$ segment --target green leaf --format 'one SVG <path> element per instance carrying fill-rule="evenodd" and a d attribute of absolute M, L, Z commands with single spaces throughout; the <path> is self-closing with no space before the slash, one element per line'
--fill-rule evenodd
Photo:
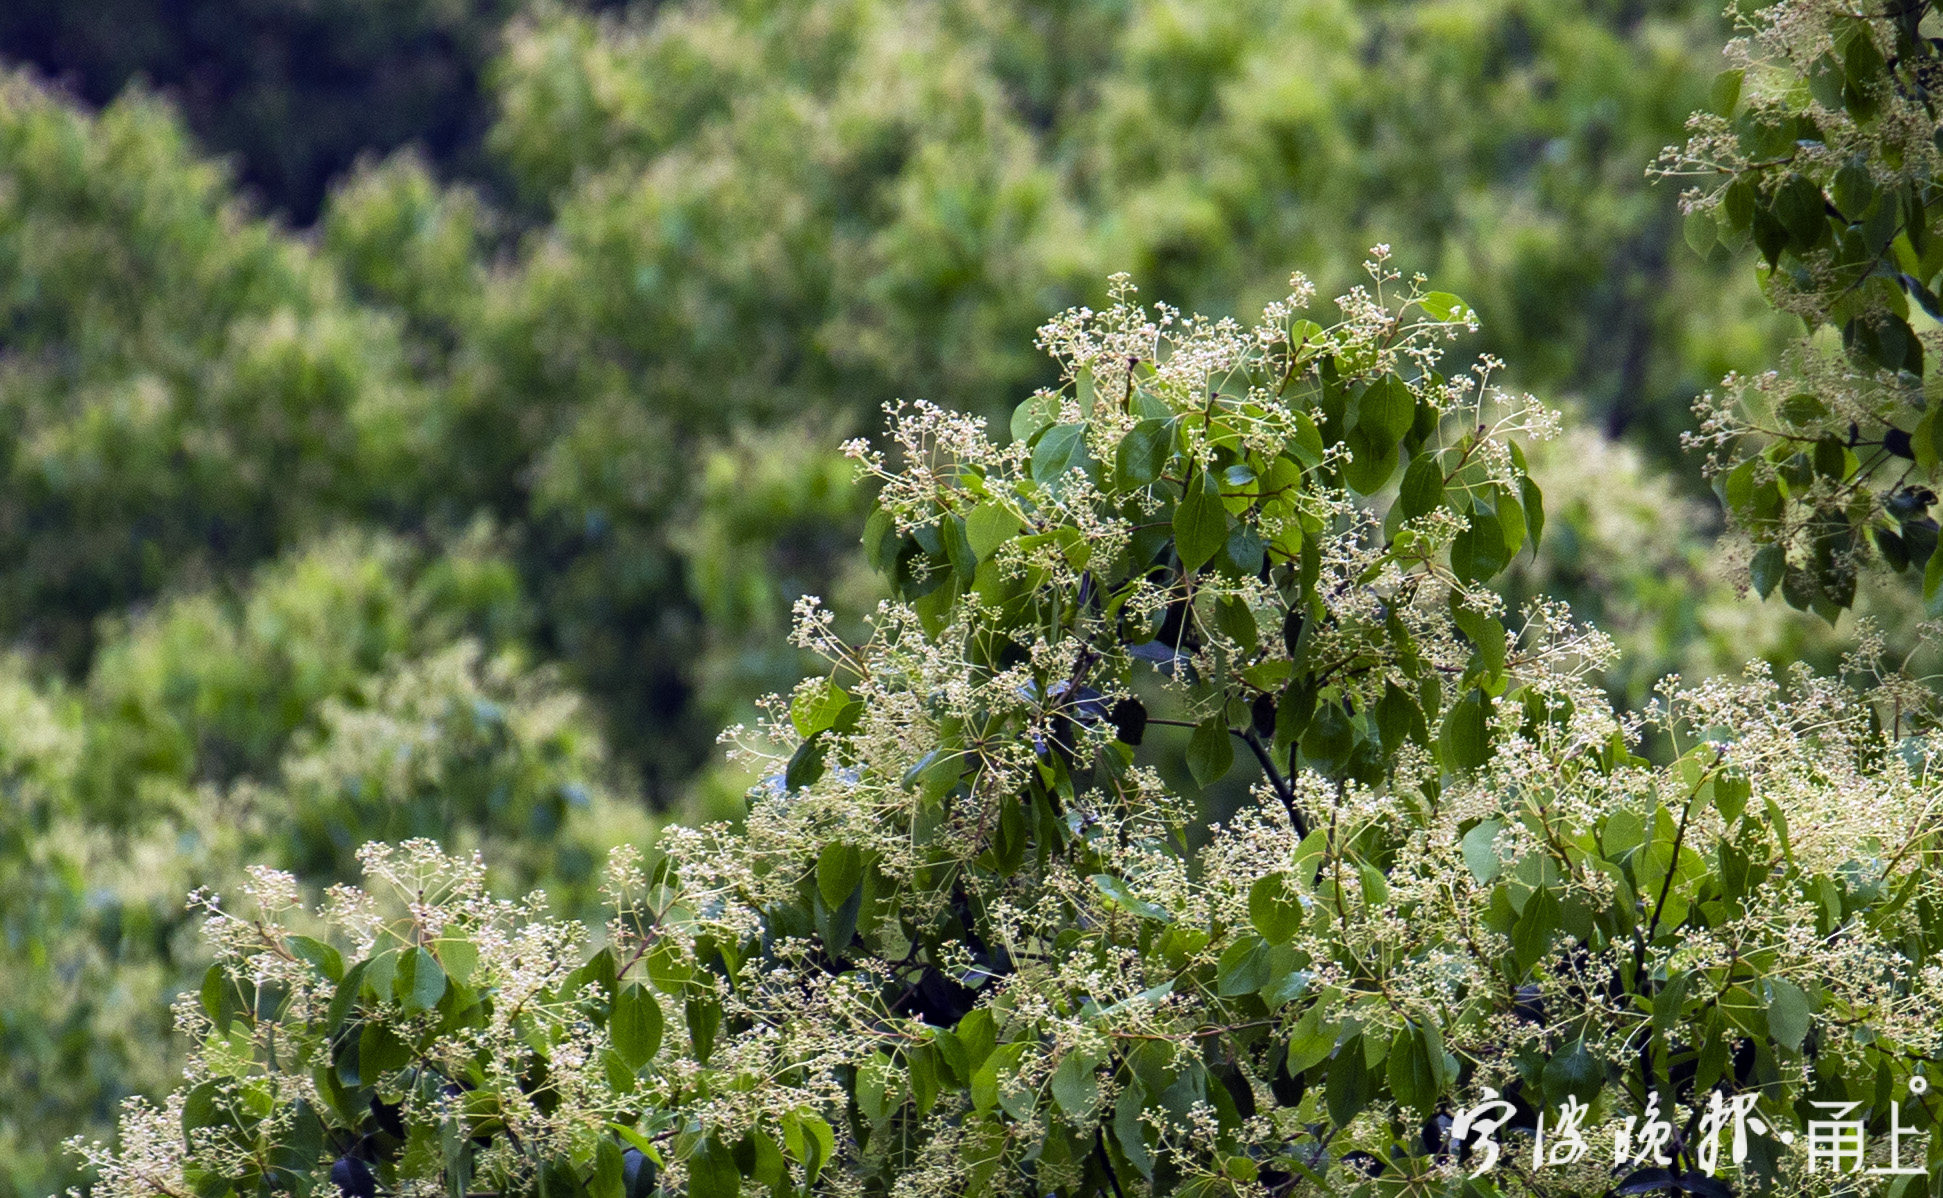
<path fill-rule="evenodd" d="M 1223 997 L 1234 997 L 1255 993 L 1269 982 L 1271 975 L 1271 963 L 1268 945 L 1259 938 L 1251 936 L 1236 941 L 1225 950 L 1218 961 L 1216 977 L 1218 994 Z"/>
<path fill-rule="evenodd" d="M 327 1029 L 334 1034 L 342 1028 L 359 1002 L 363 979 L 369 965 L 368 960 L 356 962 L 336 988 L 327 1016 Z"/>
<path fill-rule="evenodd" d="M 1399 488 L 1397 503 L 1403 518 L 1410 519 L 1427 514 L 1441 505 L 1444 495 L 1444 476 L 1439 456 L 1433 453 L 1423 453 L 1414 457 L 1405 472 Z"/>
<path fill-rule="evenodd" d="M 1545 525 L 1545 514 L 1541 488 L 1529 474 L 1520 476 L 1519 485 L 1527 529 L 1535 558 Z"/>
<path fill-rule="evenodd" d="M 1914 375 L 1923 374 L 1923 347 L 1904 318 L 1897 313 L 1880 309 L 1874 309 L 1848 322 L 1843 329 L 1845 348 L 1865 362 L 1890 370 L 1905 370 Z"/>
<path fill-rule="evenodd" d="M 722 1018 L 722 1009 L 718 1000 L 704 997 L 688 999 L 684 1004 L 684 1017 L 694 1048 L 695 1059 L 706 1064 Z"/>
<path fill-rule="evenodd" d="M 1786 568 L 1785 550 L 1779 545 L 1769 544 L 1757 550 L 1750 563 L 1750 582 L 1757 594 L 1763 599 L 1767 598 L 1783 578 Z"/>
<path fill-rule="evenodd" d="M 1230 733 L 1223 718 L 1216 716 L 1202 722 L 1194 729 L 1187 752 L 1187 765 L 1197 783 L 1205 787 L 1225 776 L 1232 766 L 1233 752 Z"/>
<path fill-rule="evenodd" d="M 1495 513 L 1477 507 L 1469 515 L 1469 526 L 1454 537 L 1450 550 L 1451 566 L 1454 573 L 1465 581 L 1484 581 L 1496 574 L 1508 561 L 1504 531 Z"/>
<path fill-rule="evenodd" d="M 1548 1103 L 1558 1104 L 1568 1095 L 1589 1101 L 1604 1082 L 1604 1067 L 1586 1048 L 1582 1038 L 1554 1054 L 1543 1069 L 1543 1085 Z"/>
<path fill-rule="evenodd" d="M 907 1054 L 907 1072 L 911 1087 L 913 1100 L 920 1117 L 928 1114 L 940 1093 L 939 1050 L 933 1046 L 919 1046 Z"/>
<path fill-rule="evenodd" d="M 689 1198 L 738 1198 L 741 1186 L 741 1173 L 736 1165 L 732 1150 L 712 1134 L 702 1142 L 688 1162 L 689 1176 L 687 1191 Z"/>
<path fill-rule="evenodd" d="M 1223 636 L 1233 640 L 1246 653 L 1252 654 L 1259 648 L 1260 630 L 1256 617 L 1246 600 L 1235 596 L 1225 596 L 1216 602 L 1213 619 L 1216 630 Z"/>
<path fill-rule="evenodd" d="M 1439 740 L 1440 753 L 1447 767 L 1455 772 L 1472 769 L 1483 764 L 1489 758 L 1488 719 L 1484 696 L 1473 690 L 1452 707 L 1443 720 Z"/>
<path fill-rule="evenodd" d="M 1458 595 L 1453 593 L 1450 604 L 1454 621 L 1467 638 L 1471 640 L 1479 662 L 1488 674 L 1495 676 L 1504 673 L 1508 644 L 1508 633 L 1496 617 L 1476 612 L 1463 606 Z"/>
<path fill-rule="evenodd" d="M 853 1091 L 859 1111 L 873 1124 L 881 1123 L 902 1106 L 901 1088 L 894 1085 L 890 1060 L 881 1050 L 873 1053 L 856 1071 L 856 1081 Z"/>
<path fill-rule="evenodd" d="M 362 1082 L 367 1085 L 377 1085 L 381 1076 L 402 1068 L 411 1062 L 411 1049 L 390 1026 L 379 1023 L 365 1023 L 360 1034 L 358 1046 L 358 1062 Z"/>
<path fill-rule="evenodd" d="M 977 557 L 968 540 L 965 520 L 961 517 L 948 514 L 940 520 L 940 531 L 947 557 L 961 584 L 969 584 L 976 578 Z"/>
<path fill-rule="evenodd" d="M 966 535 L 969 546 L 979 560 L 988 559 L 995 550 L 1019 532 L 1021 525 L 1018 517 L 996 499 L 987 498 L 976 505 L 966 519 Z"/>
<path fill-rule="evenodd" d="M 1415 398 L 1405 383 L 1394 374 L 1387 374 L 1369 387 L 1356 402 L 1353 427 L 1363 431 L 1374 444 L 1396 443 L 1408 432 L 1414 419 L 1416 404 Z"/>
<path fill-rule="evenodd" d="M 615 994 L 609 1020 L 610 1034 L 616 1049 L 631 1068 L 638 1070 L 648 1063 L 658 1052 L 664 1032 L 664 1019 L 658 1000 L 650 991 L 640 985 L 627 985 Z"/>
<path fill-rule="evenodd" d="M 1677 1024 L 1682 1016 L 1685 998 L 1694 975 L 1691 971 L 1675 973 L 1653 999 L 1652 1027 L 1663 1034 Z"/>
<path fill-rule="evenodd" d="M 1521 971 L 1530 969 L 1547 951 L 1553 937 L 1560 929 L 1562 914 L 1558 901 L 1549 888 L 1540 885 L 1529 897 L 1513 929 L 1512 944 L 1514 957 Z"/>
<path fill-rule="evenodd" d="M 1124 880 L 1108 874 L 1093 874 L 1089 879 L 1098 891 L 1115 905 L 1139 917 L 1164 923 L 1172 922 L 1173 917 L 1166 909 L 1135 896 Z"/>
<path fill-rule="evenodd" d="M 1396 469 L 1399 451 L 1398 443 L 1381 429 L 1360 425 L 1349 429 L 1342 441 L 1350 452 L 1350 458 L 1342 464 L 1342 479 L 1351 490 L 1363 495 L 1373 495 L 1381 490 Z"/>
<path fill-rule="evenodd" d="M 1751 232 L 1754 242 L 1771 267 L 1776 267 L 1781 253 L 1787 248 L 1789 237 L 1787 229 L 1775 215 L 1771 205 L 1757 203 L 1752 211 Z"/>
<path fill-rule="evenodd" d="M 1830 188 L 1831 199 L 1839 210 L 1852 221 L 1859 220 L 1876 199 L 1877 189 L 1865 159 L 1859 155 L 1851 158 L 1834 176 Z"/>
<path fill-rule="evenodd" d="M 999 1104 L 1001 1093 L 1015 1077 L 1018 1064 L 1026 1046 L 1022 1043 L 1009 1043 L 998 1047 L 974 1070 L 970 1085 L 971 1095 L 975 1109 L 986 1112 Z"/>
<path fill-rule="evenodd" d="M 1361 1037 L 1355 1037 L 1339 1045 L 1326 1073 L 1325 1088 L 1326 1107 L 1331 1121 L 1338 1127 L 1346 1127 L 1374 1096 L 1375 1086 L 1366 1062 Z"/>
<path fill-rule="evenodd" d="M 1388 1078 L 1392 1094 L 1399 1103 L 1427 1116 L 1432 1112 L 1441 1092 L 1443 1051 L 1440 1034 L 1435 1045 L 1436 1060 L 1432 1060 L 1432 1046 L 1425 1033 L 1427 1029 L 1407 1027 L 1397 1032 L 1387 1057 Z"/>
<path fill-rule="evenodd" d="M 596 1144 L 594 1175 L 588 1187 L 588 1198 L 627 1198 L 624 1180 L 625 1167 L 622 1149 L 612 1140 L 604 1137 Z"/>
<path fill-rule="evenodd" d="M 1827 233 L 1827 221 L 1822 190 L 1799 173 L 1790 173 L 1774 196 L 1774 214 L 1788 233 L 1791 245 L 1799 252 L 1813 249 Z"/>
<path fill-rule="evenodd" d="M 824 733 L 818 733 L 804 739 L 792 755 L 784 770 L 784 787 L 791 792 L 814 785 L 821 777 L 824 770 Z"/>
<path fill-rule="evenodd" d="M 1844 75 L 1849 88 L 1845 98 L 1853 115 L 1865 118 L 1876 110 L 1871 92 L 1880 85 L 1886 65 L 1873 37 L 1864 31 L 1849 40 L 1844 56 Z"/>
<path fill-rule="evenodd" d="M 826 678 L 799 689 L 791 699 L 790 714 L 792 724 L 800 736 L 807 738 L 834 726 L 851 701 L 850 695 L 840 686 Z"/>
<path fill-rule="evenodd" d="M 1715 804 L 1724 822 L 1731 825 L 1744 811 L 1751 796 L 1751 783 L 1747 775 L 1739 770 L 1727 770 L 1716 777 L 1713 782 Z"/>
<path fill-rule="evenodd" d="M 1057 415 L 1060 401 L 1057 396 L 1041 392 L 1022 402 L 1014 409 L 1009 422 L 1009 431 L 1015 441 L 1025 441 L 1053 422 Z"/>
<path fill-rule="evenodd" d="M 1423 296 L 1420 303 L 1426 315 L 1437 321 L 1444 322 L 1460 319 L 1466 308 L 1464 301 L 1456 295 L 1448 292 L 1434 291 Z"/>
<path fill-rule="evenodd" d="M 1356 730 L 1353 716 L 1341 703 L 1325 702 L 1320 705 L 1303 734 L 1300 745 L 1301 751 L 1316 767 L 1333 776 L 1339 774 L 1346 765 L 1356 746 Z"/>
<path fill-rule="evenodd" d="M 1238 522 L 1231 531 L 1215 564 L 1224 572 L 1240 578 L 1253 578 L 1261 571 L 1265 547 L 1255 530 Z"/>
<path fill-rule="evenodd" d="M 430 1009 L 443 997 L 447 983 L 445 972 L 435 957 L 425 947 L 416 947 L 401 955 L 393 984 L 393 991 L 403 1013 L 409 1016 Z"/>
<path fill-rule="evenodd" d="M 1030 468 L 1032 479 L 1042 483 L 1052 483 L 1074 469 L 1087 469 L 1091 463 L 1085 440 L 1085 423 L 1055 425 L 1044 433 L 1034 448 Z"/>
<path fill-rule="evenodd" d="M 1319 430 L 1313 418 L 1306 411 L 1296 411 L 1294 415 L 1295 435 L 1284 444 L 1285 451 L 1306 469 L 1320 465 L 1324 458 L 1325 450 Z"/>
<path fill-rule="evenodd" d="M 1310 1005 L 1288 1033 L 1287 1054 L 1284 1069 L 1291 1076 L 1297 1076 L 1328 1058 L 1336 1038 L 1336 1028 L 1324 1020 L 1324 1004 L 1316 1003 Z"/>
<path fill-rule="evenodd" d="M 1804 392 L 1792 395 L 1778 406 L 1778 412 L 1787 422 L 1800 428 L 1808 428 L 1828 418 L 1829 412 L 1825 403 L 1816 395 Z M 1757 461 L 1750 457 L 1735 469 L 1735 473 L 1747 472 L 1751 478 Z"/>
<path fill-rule="evenodd" d="M 1175 438 L 1175 421 L 1171 419 L 1148 419 L 1136 424 L 1121 441 L 1116 451 L 1117 478 L 1121 488 L 1130 490 L 1148 486 L 1160 478 L 1173 451 Z"/>
<path fill-rule="evenodd" d="M 1250 923 L 1271 946 L 1286 943 L 1301 927 L 1303 912 L 1300 898 L 1292 888 L 1290 879 L 1286 873 L 1278 872 L 1259 877 L 1250 888 L 1249 901 Z"/>
<path fill-rule="evenodd" d="M 1695 253 L 1704 257 L 1710 253 L 1717 241 L 1717 227 L 1713 211 L 1702 208 L 1695 208 L 1683 217 L 1683 236 L 1686 242 Z"/>
<path fill-rule="evenodd" d="M 783 1120 L 786 1142 L 793 1157 L 803 1163 L 808 1181 L 813 1184 L 822 1166 L 830 1160 L 835 1151 L 834 1133 L 826 1121 L 804 1109 L 787 1113 Z"/>
<path fill-rule="evenodd" d="M 1467 867 L 1480 884 L 1488 885 L 1498 877 L 1504 863 L 1495 850 L 1495 839 L 1504 826 L 1503 820 L 1494 818 L 1481 821 L 1461 838 L 1460 846 Z"/>
<path fill-rule="evenodd" d="M 1740 98 L 1745 71 L 1737 68 L 1720 72 L 1714 79 L 1710 88 L 1709 109 L 1723 118 L 1731 118 Z"/>
<path fill-rule="evenodd" d="M 216 1125 L 221 1117 L 217 1103 L 219 1092 L 219 1083 L 213 1079 L 202 1082 L 191 1088 L 184 1101 L 182 1116 L 182 1127 L 186 1138 L 194 1131 Z"/>
<path fill-rule="evenodd" d="M 1810 1028 L 1812 1014 L 1808 997 L 1802 989 L 1793 983 L 1781 978 L 1768 978 L 1761 984 L 1767 993 L 1768 1025 L 1773 1038 L 1790 1049 L 1799 1051 Z"/>
<path fill-rule="evenodd" d="M 1749 179 L 1737 176 L 1727 187 L 1723 193 L 1720 211 L 1725 219 L 1728 228 L 1737 233 L 1744 233 L 1749 229 L 1756 210 L 1756 189 Z"/>
<path fill-rule="evenodd" d="M 219 1033 L 227 1034 L 237 1008 L 235 989 L 222 965 L 219 961 L 210 965 L 205 973 L 200 991 L 200 1002 L 206 1015 L 210 1018 Z"/>
<path fill-rule="evenodd" d="M 1077 1120 L 1085 1119 L 1091 1114 L 1099 1098 L 1098 1062 L 1087 1053 L 1075 1050 L 1067 1054 L 1056 1067 L 1051 1080 L 1051 1090 L 1056 1103 L 1068 1115 Z"/>
<path fill-rule="evenodd" d="M 1186 487 L 1173 519 L 1176 549 L 1185 570 L 1199 570 L 1223 547 L 1227 539 L 1229 518 L 1213 475 L 1199 470 Z"/>
<path fill-rule="evenodd" d="M 1277 964 L 1267 984 L 1258 991 L 1261 1000 L 1272 1010 L 1276 1010 L 1297 999 L 1307 992 L 1314 979 L 1314 971 L 1294 968 L 1283 968 L 1281 964 Z"/>
<path fill-rule="evenodd" d="M 834 910 L 846 902 L 861 883 L 863 872 L 862 857 L 856 846 L 842 843 L 830 843 L 824 847 L 819 855 L 817 867 L 817 881 L 819 890 L 827 906 Z"/>
<path fill-rule="evenodd" d="M 1848 475 L 1853 457 L 1840 438 L 1832 434 L 1826 434 L 1817 441 L 1812 452 L 1812 459 L 1817 473 L 1835 482 L 1842 482 Z"/>
<path fill-rule="evenodd" d="M 436 953 L 449 979 L 461 985 L 468 981 L 477 964 L 478 956 L 477 946 L 470 940 L 455 936 L 448 936 L 436 942 Z"/>
<path fill-rule="evenodd" d="M 286 939 L 287 946 L 294 955 L 312 965 L 323 977 L 334 983 L 343 978 L 343 965 L 341 956 L 335 948 L 311 937 L 294 934 Z"/>
<path fill-rule="evenodd" d="M 1145 1138 L 1146 1126 L 1142 1116 L 1146 1101 L 1146 1093 L 1142 1083 L 1135 1081 L 1122 1090 L 1116 1104 L 1113 1124 L 1115 1136 L 1125 1157 L 1143 1177 L 1151 1180 L 1154 1172 L 1154 1158 Z"/>
<path fill-rule="evenodd" d="M 1375 713 L 1381 744 L 1386 755 L 1395 753 L 1412 733 L 1423 736 L 1424 721 L 1417 703 L 1408 693 L 1394 683 L 1386 681 L 1384 691 L 1375 708 Z"/>

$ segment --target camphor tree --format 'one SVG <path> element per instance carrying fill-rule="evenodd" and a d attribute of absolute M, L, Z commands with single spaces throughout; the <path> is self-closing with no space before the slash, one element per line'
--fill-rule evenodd
<path fill-rule="evenodd" d="M 1041 330 L 1064 383 L 1021 404 L 1003 448 L 977 422 L 924 404 L 895 409 L 890 450 L 851 447 L 881 489 L 865 542 L 895 586 L 859 644 L 840 640 L 821 605 L 804 600 L 794 635 L 832 664 L 730 740 L 773 772 L 750 796 L 746 825 L 667 831 L 651 859 L 624 850 L 610 862 L 611 921 L 596 929 L 487 895 L 480 864 L 422 841 L 365 850 L 366 888 L 336 888 L 312 911 L 291 876 L 262 869 L 238 906 L 201 895 L 218 961 L 177 1015 L 197 1046 L 182 1090 L 125 1110 L 118 1147 L 84 1146 L 102 1195 L 332 1194 L 994 1194 L 1583 1193 L 1831 1189 L 1767 1136 L 1736 1166 L 1702 1124 L 1710 1101 L 1753 1094 L 1770 1129 L 1800 1131 L 1816 1100 L 1862 1101 L 1875 1128 L 1943 1046 L 1938 797 L 1928 741 L 1885 742 L 1864 699 L 1811 676 L 1668 689 L 1646 719 L 1618 718 L 1581 675 L 1607 656 L 1607 642 L 1544 602 L 1507 614 L 1486 584 L 1544 525 L 1516 438 L 1546 435 L 1551 415 L 1473 374 L 1440 375 L 1438 351 L 1472 316 L 1461 300 L 1398 277 L 1379 256 L 1331 328 L 1305 320 L 1306 284 L 1254 329 L 1138 307 L 1124 284 L 1107 312 L 1070 311 Z M 1232 815 L 1210 821 L 1196 787 L 1163 779 L 1145 757 L 1162 737 L 1182 737 L 1195 784 L 1251 778 Z M 1657 1111 L 1676 1126 L 1666 1160 L 1612 1164 L 1610 1127 Z M 1590 1154 L 1532 1163 L 1531 1130 L 1580 1103 Z M 1456 1115 L 1496 1096 L 1504 1155 L 1451 1136 Z M 1631 751 L 1649 720 L 1681 750 L 1657 768 Z M 1901 1125 L 1930 1128 L 1930 1107 L 1909 1102 Z"/>
<path fill-rule="evenodd" d="M 1712 450 L 1709 467 L 1734 520 L 1750 541 L 1752 583 L 1764 598 L 1778 587 L 1789 603 L 1834 618 L 1853 604 L 1858 570 L 1872 561 L 1919 575 L 1932 617 L 1943 610 L 1943 557 L 1937 557 L 1936 491 L 1943 426 L 1938 423 L 1937 319 L 1943 315 L 1943 199 L 1938 177 L 1943 161 L 1937 90 L 1943 83 L 1943 33 L 1927 0 L 1870 5 L 1785 0 L 1747 16 L 1747 35 L 1728 46 L 1733 65 L 1715 81 L 1712 111 L 1694 115 L 1684 147 L 1668 147 L 1657 170 L 1686 182 L 1687 236 L 1703 253 L 1720 241 L 1735 250 L 1752 240 L 1765 263 L 1761 284 L 1776 308 L 1800 317 L 1809 332 L 1785 368 L 1750 377 L 1732 376 L 1697 407 L 1702 426 L 1691 440 Z"/>

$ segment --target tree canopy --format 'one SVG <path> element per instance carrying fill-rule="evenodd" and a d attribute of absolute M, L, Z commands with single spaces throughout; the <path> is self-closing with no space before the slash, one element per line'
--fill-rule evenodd
<path fill-rule="evenodd" d="M 1828 5 L 1425 3 L 560 2 L 44 5 L 1 13 L 0 282 L 0 897 L 0 1193 L 265 1194 L 1191 1193 L 1815 1190 L 1773 1150 L 1717 1179 L 1699 1125 L 1708 1101 L 1757 1095 L 1774 1129 L 1803 1131 L 1817 1101 L 1864 1101 L 1874 1130 L 1932 1060 L 1934 631 L 1938 254 L 1935 17 Z M 1559 1111 L 1646 1121 L 1657 1090 L 1683 1121 L 1669 1160 L 1475 1180 L 1452 1119 L 1493 1094 L 1513 1142 Z"/>

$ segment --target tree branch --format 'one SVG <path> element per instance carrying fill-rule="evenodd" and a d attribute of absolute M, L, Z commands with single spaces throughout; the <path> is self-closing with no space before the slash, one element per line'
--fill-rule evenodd
<path fill-rule="evenodd" d="M 1286 809 L 1298 837 L 1305 838 L 1309 833 L 1308 821 L 1300 810 L 1289 782 L 1277 768 L 1270 754 L 1255 731 L 1251 728 L 1244 730 L 1231 730 L 1245 742 L 1254 754 L 1274 790 Z"/>

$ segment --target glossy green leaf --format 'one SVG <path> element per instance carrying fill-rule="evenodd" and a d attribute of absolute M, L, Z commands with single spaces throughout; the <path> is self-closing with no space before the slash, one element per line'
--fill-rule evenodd
<path fill-rule="evenodd" d="M 741 1173 L 736 1164 L 732 1151 L 715 1136 L 709 1135 L 697 1148 L 695 1154 L 687 1161 L 689 1174 L 687 1194 L 690 1198 L 737 1198 L 741 1190 Z"/>
<path fill-rule="evenodd" d="M 1000 502 L 988 499 L 977 504 L 966 518 L 966 536 L 969 547 L 978 559 L 984 560 L 1019 532 L 1021 527 L 1018 517 Z"/>
<path fill-rule="evenodd" d="M 1091 466 L 1091 457 L 1086 445 L 1086 425 L 1082 423 L 1056 425 L 1046 430 L 1034 447 L 1030 465 L 1031 476 L 1036 482 L 1053 483 L 1075 469 L 1086 470 Z"/>
<path fill-rule="evenodd" d="M 1421 1116 L 1428 1116 L 1436 1106 L 1443 1088 L 1443 1054 L 1442 1039 L 1432 1026 L 1406 1027 L 1395 1034 L 1387 1059 L 1388 1079 L 1391 1093 L 1401 1105 L 1412 1108 Z"/>
<path fill-rule="evenodd" d="M 1454 538 L 1450 551 L 1452 571 L 1461 579 L 1475 582 L 1487 580 L 1499 572 L 1508 561 L 1504 529 L 1495 513 L 1475 508 L 1469 515 L 1469 525 Z"/>
<path fill-rule="evenodd" d="M 1482 821 L 1463 835 L 1459 844 L 1468 869 L 1479 883 L 1488 885 L 1498 877 L 1503 864 L 1495 849 L 1496 836 L 1504 829 L 1504 821 L 1495 818 Z"/>
<path fill-rule="evenodd" d="M 1187 751 L 1187 765 L 1197 783 L 1205 787 L 1224 777 L 1232 766 L 1234 757 L 1231 734 L 1224 719 L 1218 716 L 1202 722 L 1193 731 Z"/>
<path fill-rule="evenodd" d="M 1051 1081 L 1051 1091 L 1060 1109 L 1076 1120 L 1088 1117 L 1099 1100 L 1098 1062 L 1085 1052 L 1076 1050 L 1067 1053 L 1055 1068 Z"/>
<path fill-rule="evenodd" d="M 1121 441 L 1116 452 L 1117 483 L 1124 489 L 1136 489 L 1150 485 L 1160 479 L 1174 448 L 1175 419 L 1147 419 L 1136 424 Z"/>
<path fill-rule="evenodd" d="M 1360 1037 L 1351 1039 L 1337 1047 L 1326 1074 L 1325 1089 L 1326 1106 L 1331 1121 L 1339 1127 L 1348 1125 L 1369 1103 L 1375 1096 L 1374 1080 L 1366 1064 Z"/>
<path fill-rule="evenodd" d="M 1416 401 L 1408 386 L 1397 376 L 1389 374 L 1373 383 L 1356 402 L 1354 427 L 1362 431 L 1375 442 L 1397 442 L 1409 431 L 1415 415 Z"/>
<path fill-rule="evenodd" d="M 861 853 L 854 845 L 834 842 L 825 846 L 819 855 L 816 872 L 818 888 L 826 904 L 833 909 L 842 906 L 860 884 L 863 876 L 863 865 Z"/>
<path fill-rule="evenodd" d="M 1414 518 L 1436 510 L 1442 503 L 1444 495 L 1444 480 L 1443 471 L 1437 455 L 1425 452 L 1414 457 L 1405 472 L 1399 488 L 1397 503 L 1404 518 Z"/>
<path fill-rule="evenodd" d="M 615 993 L 609 1019 L 610 1034 L 616 1049 L 631 1068 L 638 1070 L 651 1061 L 659 1050 L 664 1030 L 664 1017 L 657 998 L 650 990 L 639 985 L 626 985 Z"/>
<path fill-rule="evenodd" d="M 1249 915 L 1252 926 L 1271 946 L 1286 943 L 1300 928 L 1303 916 L 1302 904 L 1287 875 L 1279 872 L 1262 876 L 1251 885 L 1249 896 Z"/>
<path fill-rule="evenodd" d="M 1811 1027 L 1812 1013 L 1807 994 L 1798 986 L 1784 978 L 1767 978 L 1761 984 L 1766 996 L 1769 1030 L 1777 1042 L 1793 1050 L 1800 1050 Z"/>
<path fill-rule="evenodd" d="M 1199 570 L 1226 544 L 1230 520 L 1213 476 L 1205 471 L 1197 471 L 1186 487 L 1173 519 L 1176 549 L 1185 570 Z"/>
<path fill-rule="evenodd" d="M 1476 692 L 1472 692 L 1454 705 L 1444 718 L 1439 737 L 1440 754 L 1448 768 L 1455 770 L 1468 770 L 1483 764 L 1489 758 L 1488 719 L 1484 699 Z"/>
<path fill-rule="evenodd" d="M 1137 1081 L 1122 1090 L 1116 1103 L 1113 1124 L 1115 1139 L 1126 1158 L 1144 1178 L 1152 1179 L 1156 1162 L 1146 1140 L 1146 1126 L 1142 1116 L 1146 1099 L 1144 1088 Z"/>
<path fill-rule="evenodd" d="M 1767 598 L 1784 577 L 1786 565 L 1785 552 L 1780 545 L 1764 545 L 1756 551 L 1750 563 L 1750 582 L 1756 593 L 1763 599 Z"/>
<path fill-rule="evenodd" d="M 1172 915 L 1164 908 L 1136 896 L 1125 881 L 1115 876 L 1104 874 L 1094 874 L 1089 879 L 1098 891 L 1118 907 L 1142 918 L 1164 923 L 1172 921 Z"/>
<path fill-rule="evenodd" d="M 408 1015 L 431 1009 L 444 995 L 447 984 L 445 972 L 435 957 L 424 947 L 416 947 L 401 953 L 393 984 L 393 990 L 402 1011 Z"/>
<path fill-rule="evenodd" d="M 1271 967 L 1268 944 L 1253 936 L 1238 940 L 1226 949 L 1218 961 L 1216 975 L 1217 993 L 1224 997 L 1233 997 L 1257 992 L 1270 981 Z"/>

